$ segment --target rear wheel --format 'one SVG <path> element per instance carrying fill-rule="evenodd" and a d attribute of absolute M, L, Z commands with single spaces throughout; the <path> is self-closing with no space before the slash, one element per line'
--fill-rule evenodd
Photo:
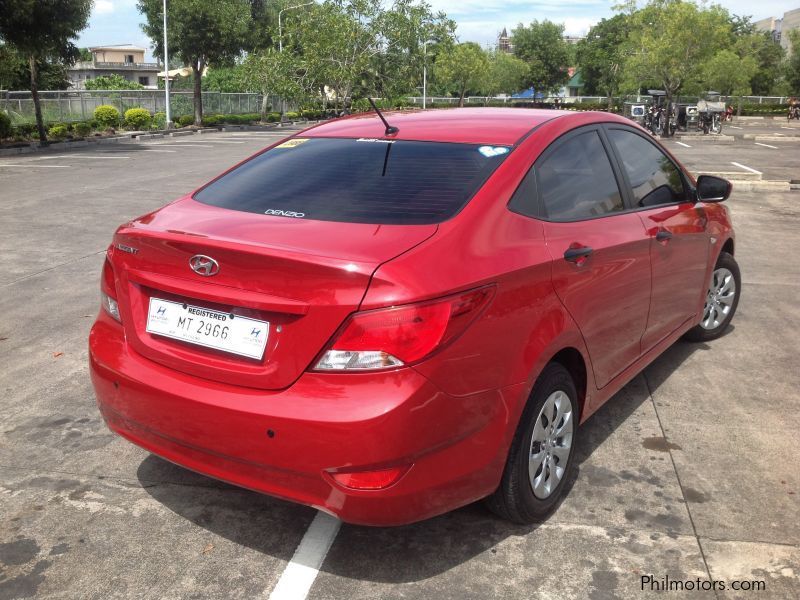
<path fill-rule="evenodd" d="M 715 266 L 708 289 L 700 323 L 686 333 L 685 338 L 691 341 L 707 341 L 715 339 L 722 335 L 731 321 L 737 309 L 741 287 L 741 279 L 739 267 L 732 255 L 722 251 Z"/>
<path fill-rule="evenodd" d="M 534 387 L 511 446 L 500 485 L 493 495 L 488 498 L 486 502 L 489 508 L 501 517 L 518 523 L 529 524 L 546 518 L 555 508 L 562 495 L 572 467 L 572 460 L 579 415 L 575 385 L 568 371 L 559 363 L 550 363 L 542 372 Z"/>

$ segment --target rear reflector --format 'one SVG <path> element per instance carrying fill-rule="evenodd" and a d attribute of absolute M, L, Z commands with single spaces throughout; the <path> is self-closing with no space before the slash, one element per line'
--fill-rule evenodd
<path fill-rule="evenodd" d="M 349 318 L 315 366 L 315 370 L 369 370 L 390 368 L 418 362 L 457 337 L 475 319 L 491 297 L 493 287 L 485 287 L 430 301 L 356 313 Z"/>
<path fill-rule="evenodd" d="M 361 490 L 374 490 L 387 488 L 395 483 L 410 469 L 411 465 L 381 470 L 344 473 L 330 473 L 331 477 L 339 484 L 350 489 Z"/>

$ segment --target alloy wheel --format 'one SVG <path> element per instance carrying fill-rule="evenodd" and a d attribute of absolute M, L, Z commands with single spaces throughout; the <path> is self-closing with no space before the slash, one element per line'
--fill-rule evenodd
<path fill-rule="evenodd" d="M 535 497 L 544 500 L 552 494 L 565 474 L 573 439 L 574 421 L 571 402 L 565 392 L 559 390 L 554 392 L 546 399 L 540 412 L 536 419 L 530 446 L 528 470 L 530 483 Z"/>
<path fill-rule="evenodd" d="M 728 268 L 720 267 L 713 272 L 710 286 L 706 298 L 703 315 L 700 325 L 704 330 L 715 330 L 723 323 L 732 310 L 736 293 L 736 282 L 733 274 Z"/>

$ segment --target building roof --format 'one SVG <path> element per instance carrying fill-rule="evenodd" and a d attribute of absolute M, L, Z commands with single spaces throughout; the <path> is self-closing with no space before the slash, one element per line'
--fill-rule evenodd
<path fill-rule="evenodd" d="M 583 87 L 584 83 L 582 79 L 581 73 L 579 70 L 575 70 L 574 74 L 571 77 L 567 84 L 567 87 L 578 88 Z"/>
<path fill-rule="evenodd" d="M 418 111 L 388 111 L 383 113 L 390 124 L 399 128 L 399 133 L 391 139 L 507 145 L 513 145 L 537 125 L 572 112 L 565 111 L 513 108 L 455 108 Z M 304 137 L 385 138 L 385 127 L 374 111 L 351 116 L 322 124 L 305 132 Z"/>
<path fill-rule="evenodd" d="M 140 47 L 132 45 L 122 44 L 124 45 L 113 45 L 95 46 L 87 48 L 91 52 L 102 50 L 119 51 L 140 51 L 145 52 L 147 49 L 143 47 Z"/>

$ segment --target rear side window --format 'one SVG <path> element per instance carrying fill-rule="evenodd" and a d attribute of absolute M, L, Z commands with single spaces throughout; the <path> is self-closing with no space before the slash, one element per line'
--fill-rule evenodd
<path fill-rule="evenodd" d="M 251 159 L 197 192 L 193 199 L 207 204 L 241 211 L 290 217 L 332 221 L 383 224 L 427 224 L 441 222 L 456 214 L 469 200 L 510 152 L 508 147 L 447 143 L 319 138 L 295 138 Z"/>
<path fill-rule="evenodd" d="M 647 207 L 686 201 L 687 195 L 680 171 L 670 159 L 651 142 L 634 133 L 618 129 L 610 129 L 608 134 L 618 153 L 631 185 L 636 206 Z"/>
<path fill-rule="evenodd" d="M 561 144 L 540 163 L 536 164 L 537 182 L 545 218 L 558 221 L 578 220 L 606 215 L 623 210 L 624 206 L 617 182 L 607 155 L 598 133 L 594 131 L 589 131 L 571 138 Z"/>

